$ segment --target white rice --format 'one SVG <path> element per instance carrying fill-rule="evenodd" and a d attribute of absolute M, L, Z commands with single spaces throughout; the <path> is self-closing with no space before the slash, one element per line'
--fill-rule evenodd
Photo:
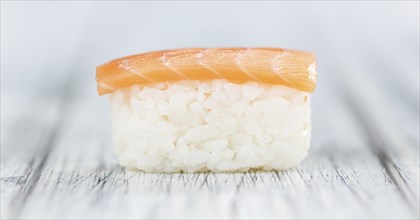
<path fill-rule="evenodd" d="M 310 117 L 309 94 L 284 86 L 261 84 L 254 82 L 242 84 L 236 84 L 223 80 L 201 81 L 188 80 L 184 81 L 150 84 L 146 86 L 135 85 L 130 88 L 117 91 L 110 96 L 110 100 L 112 108 L 113 137 L 115 149 L 121 165 L 133 169 L 138 169 L 150 172 L 176 172 L 183 171 L 187 172 L 208 171 L 245 171 L 250 169 L 281 170 L 295 166 L 306 156 L 309 148 L 310 132 L 311 128 Z"/>

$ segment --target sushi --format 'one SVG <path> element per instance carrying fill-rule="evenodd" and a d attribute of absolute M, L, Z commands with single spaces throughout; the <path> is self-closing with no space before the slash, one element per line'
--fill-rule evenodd
<path fill-rule="evenodd" d="M 194 172 L 211 171 L 215 172 L 246 171 L 250 169 L 275 170 L 283 170 L 296 166 L 308 153 L 311 133 L 310 110 L 310 93 L 314 91 L 317 79 L 315 54 L 307 52 L 274 48 L 189 48 L 151 52 L 113 60 L 97 67 L 96 72 L 97 91 L 99 95 L 109 94 L 112 116 L 112 123 L 114 148 L 121 165 L 127 168 L 142 170 L 148 172 Z"/>

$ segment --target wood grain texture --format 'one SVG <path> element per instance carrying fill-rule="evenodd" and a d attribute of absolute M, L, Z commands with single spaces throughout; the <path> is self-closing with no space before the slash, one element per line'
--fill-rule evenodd
<path fill-rule="evenodd" d="M 64 57 L 59 65 L 29 70 L 35 64 L 27 63 L 28 67 L 20 66 L 14 60 L 3 58 L 3 54 L 14 57 L 13 44 L 2 45 L 1 144 L 1 217 L 5 219 L 66 218 L 112 219 L 137 218 L 403 218 L 419 219 L 419 42 L 419 31 L 411 29 L 409 15 L 419 16 L 417 11 L 406 11 L 419 3 L 372 3 L 320 4 L 260 3 L 252 2 L 242 5 L 234 3 L 178 3 L 110 2 L 106 3 L 57 3 L 54 7 L 56 19 L 74 31 L 80 29 L 80 39 Z M 104 53 L 116 57 L 129 54 L 132 47 L 146 50 L 151 48 L 139 47 L 135 38 L 141 36 L 142 42 L 149 42 L 154 47 L 160 44 L 166 47 L 210 46 L 237 43 L 244 44 L 286 44 L 312 48 L 318 55 L 320 78 L 312 102 L 313 137 L 309 157 L 296 168 L 281 172 L 213 173 L 181 174 L 155 174 L 126 170 L 118 165 L 112 149 L 108 104 L 106 98 L 96 96 L 94 77 L 94 66 L 100 63 Z M 192 18 L 201 18 L 201 23 L 215 32 L 235 26 L 240 36 L 227 32 L 224 40 L 209 31 L 207 40 L 181 41 L 187 32 L 197 39 L 199 33 Z M 17 19 L 8 9 L 18 8 L 39 13 L 40 7 L 47 7 L 47 3 L 34 3 L 31 7 L 2 2 L 2 25 L 6 30 L 20 32 L 9 24 L 17 25 L 25 19 L 8 24 L 3 18 Z M 171 39 L 161 39 L 159 34 L 168 34 L 163 30 L 157 34 L 144 33 L 140 30 L 150 28 L 169 22 L 165 27 L 170 30 L 178 22 L 186 23 L 192 29 L 178 29 Z M 129 20 L 143 21 L 158 10 L 163 18 L 137 24 L 139 28 L 134 30 L 121 24 Z M 13 78 L 32 74 L 48 80 L 33 80 L 33 85 L 13 84 Z M 67 20 L 70 13 L 87 10 L 91 15 L 80 18 L 80 26 Z M 282 31 L 260 27 L 262 22 L 283 27 Z M 187 14 L 172 22 L 164 19 L 180 13 Z M 257 19 L 246 16 L 251 12 L 259 13 Z M 285 17 L 296 18 L 293 23 L 280 19 Z M 373 7 L 377 13 L 377 17 L 370 18 Z M 46 47 L 46 52 L 52 53 L 58 49 Z M 282 35 L 283 31 L 294 34 L 289 37 Z M 7 42 L 13 42 L 9 35 L 5 35 Z M 390 7 L 395 16 L 388 17 Z M 211 16 L 214 11 L 219 12 L 218 17 Z M 242 23 L 248 24 L 256 30 L 251 30 Z M 237 10 L 236 15 L 230 15 L 233 9 Z M 310 41 L 304 33 L 311 33 Z M 119 48 L 128 54 L 119 54 Z M 34 13 L 35 19 L 42 15 Z M 44 11 L 46 16 L 53 12 Z M 108 18 L 113 12 L 116 17 Z M 50 25 L 37 23 L 42 27 Z"/>

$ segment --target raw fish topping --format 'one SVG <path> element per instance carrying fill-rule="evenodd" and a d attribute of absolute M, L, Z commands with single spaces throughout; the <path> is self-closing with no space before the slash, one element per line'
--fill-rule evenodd
<path fill-rule="evenodd" d="M 313 92 L 315 88 L 317 79 L 315 55 L 307 52 L 274 48 L 192 48 L 173 50 L 159 51 L 130 56 L 114 60 L 102 65 L 98 66 L 96 70 L 96 78 L 99 95 L 111 93 L 117 90 L 129 87 L 136 84 L 144 84 L 169 81 L 192 80 L 205 80 L 224 79 L 236 83 L 242 83 L 250 81 L 254 81 L 262 83 L 287 86 L 305 92 Z"/>

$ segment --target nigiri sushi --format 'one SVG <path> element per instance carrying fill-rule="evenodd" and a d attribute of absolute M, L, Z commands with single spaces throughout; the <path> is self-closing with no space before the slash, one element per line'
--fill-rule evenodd
<path fill-rule="evenodd" d="M 122 166 L 149 172 L 195 172 L 210 171 L 217 172 L 246 171 L 250 169 L 281 170 L 296 166 L 308 153 L 311 133 L 310 110 L 310 94 L 315 89 L 317 78 L 315 54 L 307 52 L 274 48 L 195 48 L 152 52 L 120 58 L 98 66 L 96 70 L 96 81 L 99 95 L 109 94 L 112 113 L 113 139 L 115 151 Z"/>

